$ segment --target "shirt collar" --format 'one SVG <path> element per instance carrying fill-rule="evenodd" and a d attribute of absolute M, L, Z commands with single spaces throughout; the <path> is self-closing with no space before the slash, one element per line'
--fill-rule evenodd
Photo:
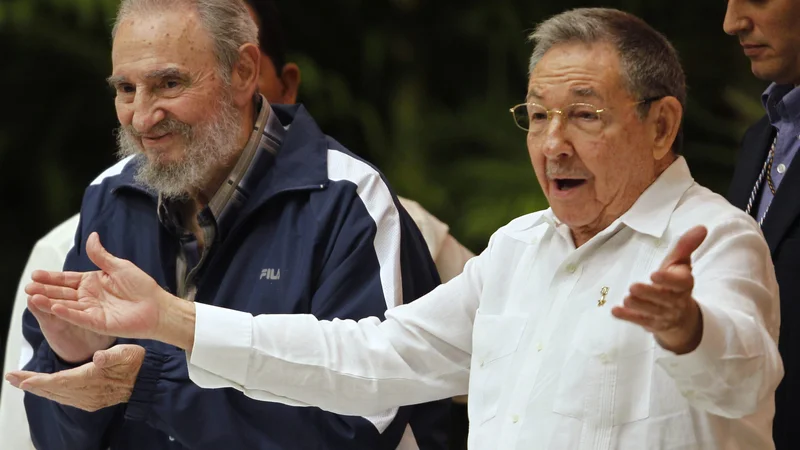
<path fill-rule="evenodd" d="M 694 182 L 687 163 L 683 157 L 679 156 L 640 196 L 630 209 L 610 225 L 607 229 L 614 229 L 621 223 L 640 233 L 645 234 L 658 238 L 662 237 L 670 221 L 671 216 L 685 192 L 691 187 Z M 550 207 L 539 215 L 532 226 L 537 226 L 545 223 L 557 229 L 561 222 L 556 216 Z"/>
<path fill-rule="evenodd" d="M 637 232 L 649 235 L 657 238 L 661 238 L 669 225 L 670 219 L 680 200 L 688 189 L 694 184 L 688 165 L 683 157 L 679 156 L 640 196 L 631 208 L 618 219 L 620 221 Z"/>
<path fill-rule="evenodd" d="M 774 125 L 782 121 L 794 121 L 800 118 L 800 89 L 790 84 L 780 84 L 773 83 L 762 93 L 762 104 L 768 115 L 770 123 Z"/>
<path fill-rule="evenodd" d="M 557 227 L 560 223 L 553 212 L 552 208 L 548 208 L 540 213 L 538 217 L 531 226 L 534 227 L 544 224 L 547 224 L 552 227 Z"/>

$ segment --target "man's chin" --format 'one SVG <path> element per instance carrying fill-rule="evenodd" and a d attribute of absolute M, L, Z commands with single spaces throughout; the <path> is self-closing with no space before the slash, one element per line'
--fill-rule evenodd
<path fill-rule="evenodd" d="M 145 156 L 150 164 L 156 167 L 164 167 L 166 168 L 182 164 L 184 159 L 183 157 L 184 153 L 180 150 L 168 150 L 145 147 L 142 152 Z"/>
<path fill-rule="evenodd" d="M 759 79 L 770 82 L 774 82 L 780 84 L 792 84 L 794 83 L 792 71 L 785 69 L 776 58 L 765 58 L 758 60 L 751 60 L 751 70 L 754 76 Z"/>

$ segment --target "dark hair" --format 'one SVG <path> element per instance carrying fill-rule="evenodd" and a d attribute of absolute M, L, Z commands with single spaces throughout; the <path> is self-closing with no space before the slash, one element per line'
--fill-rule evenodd
<path fill-rule="evenodd" d="M 279 76 L 286 61 L 286 41 L 277 4 L 274 0 L 244 0 L 253 10 L 257 18 L 259 45 L 262 52 L 270 58 Z"/>

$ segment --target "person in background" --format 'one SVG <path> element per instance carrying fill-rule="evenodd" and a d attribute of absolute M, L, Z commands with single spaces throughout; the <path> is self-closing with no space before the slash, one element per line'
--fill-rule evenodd
<path fill-rule="evenodd" d="M 187 350 L 190 378 L 204 388 L 232 387 L 265 402 L 315 406 L 342 414 L 365 414 L 469 392 L 471 450 L 505 450 L 594 448 L 630 450 L 705 449 L 771 449 L 775 390 L 784 374 L 777 344 L 780 319 L 778 288 L 768 246 L 754 219 L 695 181 L 681 152 L 680 132 L 686 96 L 685 77 L 676 53 L 668 40 L 636 16 L 608 8 L 582 8 L 555 15 L 535 27 L 526 101 L 510 109 L 516 125 L 526 131 L 528 155 L 550 208 L 517 218 L 494 233 L 486 250 L 467 263 L 464 273 L 412 303 L 389 310 L 384 316 L 357 320 L 322 320 L 312 315 L 253 314 L 178 298 L 131 262 L 106 250 L 101 242 L 114 242 L 102 229 L 87 238 L 86 253 L 99 270 L 71 272 L 35 272 L 26 290 L 34 306 L 94 334 L 158 340 Z M 87 395 L 72 392 L 69 379 L 27 371 L 6 375 L 14 386 L 59 401 Z"/>
<path fill-rule="evenodd" d="M 74 215 L 51 231 L 36 243 L 25 266 L 14 301 L 5 353 L 4 370 L 23 367 L 33 356 L 32 346 L 22 336 L 22 318 L 27 306 L 28 295 L 24 293 L 24 286 L 34 270 L 61 270 L 69 250 L 73 247 L 75 235 L 79 222 L 79 215 Z M 23 401 L 23 392 L 14 389 L 3 380 L 4 385 L 0 397 L 0 438 L 3 448 L 14 449 L 34 449 L 31 439 Z"/>
<path fill-rule="evenodd" d="M 301 79 L 300 68 L 294 63 L 286 60 L 286 41 L 277 6 L 273 0 L 246 0 L 247 7 L 259 30 L 259 45 L 261 52 L 259 82 L 259 90 L 270 104 L 295 104 Z M 32 348 L 22 337 L 22 316 L 27 304 L 27 296 L 23 289 L 35 269 L 54 271 L 62 269 L 68 253 L 73 246 L 80 216 L 76 214 L 55 228 L 36 243 L 20 279 L 7 336 L 4 366 L 4 373 L 22 368 L 32 357 Z M 462 272 L 465 264 L 475 255 L 454 238 L 449 232 L 449 227 L 413 200 L 398 196 L 399 201 L 417 225 L 433 258 L 442 282 L 446 282 Z M 0 434 L 11 449 L 33 448 L 24 408 L 22 391 L 5 387 L 0 398 Z M 456 397 L 455 402 L 460 405 L 466 404 L 466 397 Z M 459 411 L 464 406 L 456 406 Z M 1 382 L 9 386 L 5 380 Z"/>
<path fill-rule="evenodd" d="M 159 278 L 161 285 L 191 301 L 222 304 L 252 312 L 283 314 L 312 313 L 325 318 L 359 318 L 380 313 L 432 290 L 439 280 L 423 238 L 378 171 L 321 132 L 302 105 L 272 105 L 258 92 L 261 66 L 256 25 L 243 2 L 233 0 L 123 0 L 113 32 L 113 73 L 109 80 L 117 95 L 115 101 L 120 122 L 119 145 L 123 159 L 96 179 L 86 191 L 74 243 L 63 267 L 82 270 L 94 267 L 82 249 L 90 233 L 97 230 L 117 235 L 115 247 Z M 129 448 L 246 449 L 446 449 L 448 401 L 439 401 L 413 408 L 394 408 L 366 417 L 345 417 L 310 408 L 269 405 L 251 400 L 233 390 L 205 391 L 189 381 L 184 352 L 155 342 L 109 338 L 80 330 L 29 303 L 23 319 L 24 337 L 33 354 L 26 367 L 62 378 L 79 371 L 77 392 L 92 393 L 69 409 L 40 396 L 26 395 L 25 404 L 33 442 L 40 448 L 123 449 Z"/>
<path fill-rule="evenodd" d="M 773 434 L 777 450 L 794 450 L 800 448 L 800 429 L 797 425 L 800 415 L 796 407 L 800 400 L 800 269 L 800 165 L 792 163 L 800 148 L 800 36 L 800 2 L 793 0 L 728 0 L 723 26 L 725 32 L 737 37 L 756 77 L 771 82 L 760 98 L 766 114 L 745 132 L 737 159 L 737 163 L 727 197 L 732 204 L 744 210 L 757 220 L 769 246 L 780 290 L 782 324 L 780 330 L 779 348 L 785 368 L 785 376 L 776 393 L 776 408 Z"/>

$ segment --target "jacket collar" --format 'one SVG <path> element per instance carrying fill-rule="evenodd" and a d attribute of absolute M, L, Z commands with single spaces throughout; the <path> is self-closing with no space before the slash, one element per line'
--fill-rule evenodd
<path fill-rule="evenodd" d="M 316 190 L 323 189 L 328 185 L 327 154 L 328 148 L 327 137 L 319 128 L 304 106 L 299 105 L 270 105 L 280 122 L 286 129 L 283 144 L 275 157 L 272 166 L 266 169 L 257 183 L 247 209 L 261 205 L 275 195 L 281 192 L 296 190 Z M 135 176 L 137 169 L 144 160 L 141 154 L 131 159 L 118 176 L 109 179 L 109 188 L 115 192 L 120 189 L 132 190 L 144 194 L 157 201 L 158 194 L 136 181 Z"/>

